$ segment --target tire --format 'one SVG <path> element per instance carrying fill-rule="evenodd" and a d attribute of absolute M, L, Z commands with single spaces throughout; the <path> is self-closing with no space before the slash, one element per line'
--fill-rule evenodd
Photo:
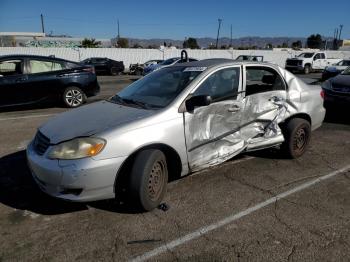
<path fill-rule="evenodd" d="M 159 150 L 155 149 L 148 149 L 140 152 L 136 155 L 131 172 L 129 186 L 128 190 L 132 200 L 135 205 L 145 211 L 150 211 L 157 207 L 161 202 L 166 192 L 166 188 L 168 180 L 168 173 L 166 159 L 165 155 Z"/>
<path fill-rule="evenodd" d="M 140 76 L 142 75 L 142 71 L 138 69 L 138 70 L 135 71 L 135 75 Z"/>
<path fill-rule="evenodd" d="M 311 71 L 311 69 L 310 65 L 305 65 L 304 70 L 304 74 L 309 74 Z"/>
<path fill-rule="evenodd" d="M 119 73 L 116 67 L 112 67 L 110 70 L 110 74 L 113 76 L 117 76 Z"/>
<path fill-rule="evenodd" d="M 289 158 L 297 158 L 303 155 L 307 148 L 309 144 L 311 136 L 311 127 L 309 122 L 304 119 L 298 118 L 292 118 L 286 125 L 283 131 L 284 136 L 285 140 L 281 147 L 281 149 L 284 155 Z"/>
<path fill-rule="evenodd" d="M 66 106 L 70 108 L 75 108 L 80 106 L 86 102 L 86 95 L 80 88 L 73 86 L 70 87 L 66 88 L 64 92 L 63 93 L 62 98 L 65 105 Z"/>

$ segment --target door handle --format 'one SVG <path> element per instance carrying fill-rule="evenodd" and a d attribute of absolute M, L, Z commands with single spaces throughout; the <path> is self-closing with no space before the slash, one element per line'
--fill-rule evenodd
<path fill-rule="evenodd" d="M 269 98 L 269 101 L 274 102 L 278 102 L 283 100 L 283 98 L 277 96 L 273 96 Z"/>
<path fill-rule="evenodd" d="M 236 112 L 240 111 L 241 108 L 237 105 L 233 105 L 232 107 L 228 108 L 228 111 L 231 112 Z"/>

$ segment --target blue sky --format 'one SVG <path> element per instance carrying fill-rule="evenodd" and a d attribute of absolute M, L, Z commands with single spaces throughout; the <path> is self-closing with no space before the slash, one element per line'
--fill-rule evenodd
<path fill-rule="evenodd" d="M 181 40 L 188 36 L 197 37 L 216 37 L 218 18 L 224 19 L 220 36 L 230 36 L 230 25 L 233 24 L 233 38 L 245 36 L 308 36 L 314 33 L 319 33 L 326 36 L 333 36 L 334 28 L 342 24 L 344 25 L 342 37 L 350 39 L 350 0 L 326 1 L 304 1 L 300 0 L 288 1 L 267 0 L 261 1 L 256 0 L 244 1 L 224 0 L 216 1 L 150 0 L 127 0 L 121 1 L 103 0 L 95 1 L 61 0 L 57 1 L 41 0 L 0 0 L 0 31 L 37 32 L 41 31 L 40 20 L 40 14 L 44 14 L 45 22 L 45 29 L 48 34 L 51 30 L 55 34 L 67 34 L 78 37 L 112 38 L 117 35 L 117 18 L 120 22 L 120 32 L 122 37 L 149 38 L 168 38 Z"/>

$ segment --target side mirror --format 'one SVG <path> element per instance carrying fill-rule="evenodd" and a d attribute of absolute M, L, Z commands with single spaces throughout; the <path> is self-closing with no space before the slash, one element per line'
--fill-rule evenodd
<path fill-rule="evenodd" d="M 205 95 L 197 95 L 199 96 L 194 96 L 186 100 L 185 105 L 186 105 L 186 109 L 188 112 L 192 112 L 193 111 L 195 107 L 207 106 L 211 104 L 212 100 L 211 96 Z"/>
<path fill-rule="evenodd" d="M 318 59 L 316 56 L 313 58 L 314 61 Z"/>

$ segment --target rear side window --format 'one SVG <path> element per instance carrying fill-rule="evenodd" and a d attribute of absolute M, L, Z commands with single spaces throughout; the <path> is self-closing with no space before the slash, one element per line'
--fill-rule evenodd
<path fill-rule="evenodd" d="M 48 61 L 34 60 L 30 60 L 30 73 L 41 73 L 45 72 L 56 71 L 64 69 L 63 64 L 61 63 Z"/>
<path fill-rule="evenodd" d="M 285 90 L 285 85 L 283 80 L 279 74 L 274 70 L 270 68 L 264 67 L 247 67 L 246 70 L 246 91 L 245 89 L 246 96 L 255 94 L 260 93 L 279 90 Z"/>
<path fill-rule="evenodd" d="M 1 61 L 0 64 L 0 75 L 5 76 L 11 75 L 15 75 L 22 74 L 22 60 L 18 59 L 19 60 L 13 60 Z"/>
<path fill-rule="evenodd" d="M 319 53 L 314 56 L 314 60 L 321 59 L 321 54 Z"/>
<path fill-rule="evenodd" d="M 321 53 L 320 56 L 321 59 L 325 59 L 325 54 L 323 53 Z"/>

